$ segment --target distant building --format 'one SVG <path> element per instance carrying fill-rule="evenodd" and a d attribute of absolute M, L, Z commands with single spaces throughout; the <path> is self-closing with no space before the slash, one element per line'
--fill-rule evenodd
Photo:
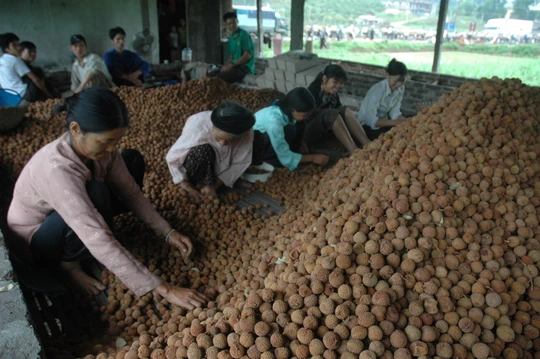
<path fill-rule="evenodd" d="M 414 0 L 410 1 L 387 1 L 382 3 L 385 5 L 385 13 L 390 14 L 410 14 L 419 16 L 423 16 L 427 15 L 431 13 L 433 8 L 433 3 L 429 0 Z"/>

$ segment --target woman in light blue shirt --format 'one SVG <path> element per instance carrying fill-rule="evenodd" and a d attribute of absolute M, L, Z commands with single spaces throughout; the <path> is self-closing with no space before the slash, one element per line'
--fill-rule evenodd
<path fill-rule="evenodd" d="M 290 170 L 296 169 L 300 162 L 311 162 L 323 166 L 328 163 L 329 157 L 325 155 L 317 154 L 300 154 L 303 143 L 304 121 L 315 108 L 315 100 L 309 91 L 304 88 L 295 88 L 288 93 L 284 99 L 277 101 L 272 105 L 261 110 L 255 114 L 256 122 L 253 129 L 260 132 L 264 135 L 266 148 L 264 156 L 264 161 L 279 167 L 285 166 Z"/>
<path fill-rule="evenodd" d="M 386 79 L 372 86 L 365 97 L 358 114 L 358 120 L 363 126 L 366 133 L 371 140 L 388 131 L 393 127 L 398 125 L 408 120 L 401 113 L 400 109 L 404 93 L 404 86 L 407 74 L 407 67 L 402 63 L 393 58 L 388 65 Z"/>

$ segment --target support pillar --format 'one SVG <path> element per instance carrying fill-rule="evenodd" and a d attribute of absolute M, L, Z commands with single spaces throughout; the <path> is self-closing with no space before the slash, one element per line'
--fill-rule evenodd
<path fill-rule="evenodd" d="M 254 55 L 259 58 L 263 58 L 264 56 L 264 46 L 263 37 L 264 35 L 263 22 L 262 1 L 263 0 L 257 0 L 256 5 L 257 3 L 257 29 L 258 45 L 259 53 Z"/>
<path fill-rule="evenodd" d="M 187 8 L 188 46 L 193 50 L 193 61 L 202 61 L 208 63 L 222 63 L 221 44 L 221 28 L 222 24 L 221 11 L 221 7 L 216 5 L 215 1 L 211 0 L 187 0 Z"/>
<path fill-rule="evenodd" d="M 438 22 L 437 29 L 436 39 L 433 64 L 432 71 L 436 73 L 439 72 L 441 52 L 442 50 L 442 46 L 444 39 L 444 33 L 446 21 L 449 0 L 441 0 L 440 5 Z"/>
<path fill-rule="evenodd" d="M 291 41 L 290 50 L 302 50 L 303 48 L 304 19 L 304 14 L 305 0 L 291 0 Z"/>

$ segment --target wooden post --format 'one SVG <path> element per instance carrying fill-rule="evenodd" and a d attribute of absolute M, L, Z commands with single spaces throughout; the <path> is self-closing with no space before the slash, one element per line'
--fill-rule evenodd
<path fill-rule="evenodd" d="M 441 0 L 440 3 L 439 15 L 437 29 L 436 39 L 433 64 L 432 71 L 436 73 L 439 72 L 440 61 L 442 46 L 444 39 L 444 33 L 449 0 Z"/>
<path fill-rule="evenodd" d="M 291 0 L 291 37 L 290 50 L 302 50 L 303 48 L 304 19 L 304 10 L 305 0 Z"/>
<path fill-rule="evenodd" d="M 257 0 L 257 34 L 259 46 L 259 53 L 257 57 L 262 58 L 264 57 L 264 45 L 263 38 L 264 34 L 263 21 L 262 0 Z"/>

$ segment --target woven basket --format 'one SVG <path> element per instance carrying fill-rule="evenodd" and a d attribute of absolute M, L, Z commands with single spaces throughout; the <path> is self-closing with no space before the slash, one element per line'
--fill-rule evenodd
<path fill-rule="evenodd" d="M 15 128 L 20 125 L 23 120 L 29 104 L 27 101 L 23 100 L 18 106 L 4 107 L 0 107 L 0 133 L 7 132 Z"/>

